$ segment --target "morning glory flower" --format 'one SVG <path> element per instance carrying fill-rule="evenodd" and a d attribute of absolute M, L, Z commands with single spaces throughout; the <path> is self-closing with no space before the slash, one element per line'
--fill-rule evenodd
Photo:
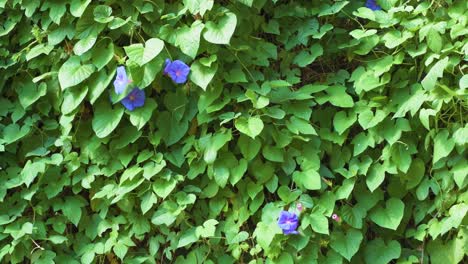
<path fill-rule="evenodd" d="M 137 87 L 136 86 L 121 102 L 128 110 L 132 111 L 136 108 L 142 107 L 144 105 L 145 99 L 145 94 L 144 90 L 141 90 Z"/>
<path fill-rule="evenodd" d="M 299 234 L 296 230 L 298 226 L 299 222 L 299 220 L 297 214 L 291 212 L 285 211 L 281 211 L 278 221 L 278 225 L 282 230 L 284 235 L 295 234 Z"/>
<path fill-rule="evenodd" d="M 169 76 L 175 83 L 180 84 L 185 83 L 187 80 L 188 75 L 190 71 L 190 67 L 183 62 L 184 61 L 176 60 L 172 62 L 171 61 L 170 59 L 166 59 L 165 64 L 164 74 L 169 75 Z"/>
<path fill-rule="evenodd" d="M 367 0 L 365 6 L 370 9 L 374 11 L 381 10 L 381 7 L 377 4 L 376 0 Z"/>
<path fill-rule="evenodd" d="M 126 71 L 124 66 L 121 66 L 117 67 L 117 73 L 116 78 L 114 81 L 114 86 L 116 94 L 120 94 L 124 91 L 127 86 L 131 81 L 128 79 Z"/>

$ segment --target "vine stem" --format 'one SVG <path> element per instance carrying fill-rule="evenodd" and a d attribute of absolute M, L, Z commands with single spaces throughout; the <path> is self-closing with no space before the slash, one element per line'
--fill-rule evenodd
<path fill-rule="evenodd" d="M 36 249 L 45 250 L 44 248 L 37 243 L 34 239 L 30 238 L 30 239 L 35 245 L 35 247 L 31 250 L 30 254 L 32 255 L 33 253 Z"/>
<path fill-rule="evenodd" d="M 424 262 L 424 253 L 425 243 L 425 239 L 424 237 L 423 242 L 421 250 L 421 255 L 420 264 L 423 264 Z"/>
<path fill-rule="evenodd" d="M 173 59 L 170 52 L 169 51 L 166 46 L 165 44 L 164 47 L 164 48 L 171 60 L 172 62 L 173 60 Z"/>

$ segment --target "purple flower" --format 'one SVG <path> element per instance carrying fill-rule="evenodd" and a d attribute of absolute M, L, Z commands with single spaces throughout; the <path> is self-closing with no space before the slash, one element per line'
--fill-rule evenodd
<path fill-rule="evenodd" d="M 381 7 L 377 4 L 376 0 L 367 0 L 365 6 L 370 9 L 374 11 L 381 10 Z"/>
<path fill-rule="evenodd" d="M 165 64 L 164 74 L 169 75 L 170 77 L 175 83 L 180 84 L 185 83 L 187 80 L 188 75 L 190 71 L 190 67 L 183 62 L 184 61 L 176 60 L 172 62 L 171 61 L 170 59 L 166 59 Z"/>
<path fill-rule="evenodd" d="M 299 234 L 296 230 L 298 226 L 299 221 L 298 216 L 294 213 L 286 211 L 281 211 L 278 221 L 278 225 L 282 230 L 284 235 L 295 234 Z"/>
<path fill-rule="evenodd" d="M 144 105 L 145 99 L 145 94 L 144 90 L 141 90 L 137 87 L 136 86 L 121 102 L 128 110 L 132 111 L 136 108 L 142 107 Z"/>
<path fill-rule="evenodd" d="M 120 94 L 124 91 L 128 84 L 129 83 L 132 81 L 128 79 L 126 71 L 124 66 L 120 66 L 118 67 L 117 68 L 117 73 L 116 78 L 114 81 L 115 92 L 118 94 Z"/>

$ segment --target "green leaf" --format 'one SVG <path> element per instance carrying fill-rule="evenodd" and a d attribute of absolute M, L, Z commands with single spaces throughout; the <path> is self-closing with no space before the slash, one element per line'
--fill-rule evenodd
<path fill-rule="evenodd" d="M 261 148 L 261 143 L 259 139 L 252 139 L 252 138 L 241 135 L 238 141 L 238 145 L 241 152 L 245 159 L 249 160 L 249 161 L 253 159 L 259 152 Z"/>
<path fill-rule="evenodd" d="M 14 142 L 22 138 L 27 135 L 30 131 L 30 127 L 25 125 L 20 128 L 21 127 L 17 124 L 13 123 L 6 126 L 3 130 L 3 137 L 4 143 L 9 144 Z"/>
<path fill-rule="evenodd" d="M 248 119 L 244 117 L 241 117 L 235 120 L 235 126 L 237 130 L 246 135 L 247 135 L 253 139 L 261 133 L 264 127 L 263 121 L 257 116 L 253 116 L 255 117 L 249 117 Z"/>
<path fill-rule="evenodd" d="M 462 76 L 459 81 L 459 88 L 462 90 L 466 89 L 467 87 L 468 89 L 468 74 L 466 74 Z"/>
<path fill-rule="evenodd" d="M 90 79 L 89 84 L 89 88 L 88 99 L 92 105 L 93 104 L 94 104 L 111 82 L 113 80 L 116 70 L 114 69 L 108 76 L 106 72 L 107 71 L 101 71 L 96 74 Z"/>
<path fill-rule="evenodd" d="M 197 55 L 200 44 L 200 39 L 201 33 L 204 28 L 204 24 L 197 20 L 192 24 L 190 28 L 186 26 L 181 27 L 183 28 L 178 29 L 175 42 L 176 46 L 180 48 L 183 53 L 189 56 L 194 60 Z"/>
<path fill-rule="evenodd" d="M 333 124 L 335 128 L 335 129 L 340 135 L 342 134 L 356 122 L 357 118 L 357 114 L 353 111 L 350 113 L 343 111 L 339 111 L 341 112 L 336 113 L 333 120 Z"/>
<path fill-rule="evenodd" d="M 190 229 L 183 231 L 183 232 L 178 242 L 177 247 L 178 248 L 186 246 L 193 243 L 197 241 L 199 236 L 197 235 L 196 228 L 190 228 Z"/>
<path fill-rule="evenodd" d="M 95 105 L 94 110 L 94 116 L 92 122 L 92 126 L 93 130 L 99 138 L 103 138 L 107 136 L 112 133 L 114 129 L 118 126 L 123 115 L 124 111 L 123 107 L 119 106 L 112 108 L 110 104 L 107 100 L 102 100 Z"/>
<path fill-rule="evenodd" d="M 230 83 L 244 83 L 248 82 L 248 81 L 244 72 L 239 68 L 232 68 L 227 74 L 226 72 L 224 76 L 226 80 L 226 81 Z"/>
<path fill-rule="evenodd" d="M 149 121 L 152 116 L 154 111 L 157 107 L 157 103 L 155 102 L 153 98 L 147 98 L 143 107 L 138 108 L 133 111 L 129 111 L 128 113 L 130 117 L 130 122 L 136 127 L 140 130 L 144 127 L 145 124 Z"/>
<path fill-rule="evenodd" d="M 316 100 L 319 104 L 323 104 L 323 103 L 328 101 L 333 105 L 340 107 L 346 108 L 355 106 L 352 97 L 346 93 L 346 87 L 338 85 L 334 85 L 336 86 L 330 86 L 324 91 L 328 94 L 324 96 L 318 96 Z"/>
<path fill-rule="evenodd" d="M 366 179 L 366 183 L 370 191 L 372 192 L 378 188 L 383 182 L 385 178 L 385 167 L 379 163 L 376 163 L 371 166 L 367 176 Z"/>
<path fill-rule="evenodd" d="M 348 3 L 349 5 L 349 1 L 338 1 L 331 5 L 331 6 L 327 4 L 323 6 L 320 8 L 320 12 L 318 15 L 318 17 L 330 15 L 338 13 L 341 9 L 343 9 Z"/>
<path fill-rule="evenodd" d="M 352 229 L 348 229 L 347 233 L 345 234 L 340 231 L 336 231 L 331 234 L 331 239 L 330 246 L 338 253 L 349 261 L 357 252 L 363 239 L 363 236 L 361 232 L 355 229 L 351 228 Z"/>
<path fill-rule="evenodd" d="M 428 33 L 427 38 L 426 36 L 428 46 L 433 52 L 438 53 L 440 52 L 443 46 L 443 40 L 441 36 L 437 30 L 433 28 L 431 28 Z"/>
<path fill-rule="evenodd" d="M 216 133 L 210 140 L 207 145 L 204 152 L 204 159 L 207 164 L 211 164 L 216 160 L 217 152 L 218 151 L 228 142 L 232 139 L 232 134 L 230 130 L 226 131 L 224 131 L 220 133 Z"/>
<path fill-rule="evenodd" d="M 248 119 L 248 128 L 250 132 L 252 137 L 254 138 L 261 133 L 264 127 L 264 126 L 263 122 L 261 118 L 257 116 L 253 116 Z"/>
<path fill-rule="evenodd" d="M 99 72 L 103 67 L 104 67 L 111 61 L 114 56 L 114 44 L 109 40 L 104 40 L 102 41 L 101 41 L 93 48 L 92 53 L 92 62 L 97 68 Z"/>
<path fill-rule="evenodd" d="M 156 57 L 160 53 L 164 47 L 164 42 L 157 38 L 151 38 L 146 41 L 144 46 L 140 43 L 124 47 L 126 53 L 130 60 L 136 63 L 140 66 L 142 66 L 146 64 Z"/>
<path fill-rule="evenodd" d="M 453 149 L 455 145 L 453 138 L 449 138 L 449 134 L 448 130 L 444 129 L 438 133 L 434 139 L 434 147 L 433 160 L 433 164 L 434 164 L 441 159 L 446 157 L 450 154 Z"/>
<path fill-rule="evenodd" d="M 397 241 L 393 240 L 386 244 L 381 238 L 377 238 L 377 239 L 370 241 L 367 245 L 364 251 L 365 255 L 365 259 L 366 263 L 381 264 L 385 264 L 389 263 L 394 259 L 398 259 L 401 254 L 401 246 Z"/>
<path fill-rule="evenodd" d="M 221 165 L 217 162 L 214 167 L 213 170 L 213 176 L 215 180 L 216 184 L 218 184 L 218 186 L 222 188 L 226 187 L 227 182 L 229 179 L 229 168 L 228 168 L 225 166 Z"/>
<path fill-rule="evenodd" d="M 141 206 L 141 210 L 143 214 L 144 214 L 150 210 L 155 203 L 157 203 L 157 198 L 155 194 L 153 192 L 149 191 L 142 197 Z"/>
<path fill-rule="evenodd" d="M 126 18 L 128 19 L 123 20 L 122 18 L 116 17 L 110 22 L 109 27 L 112 30 L 117 29 L 125 25 L 130 21 L 131 21 L 131 17 Z"/>
<path fill-rule="evenodd" d="M 293 62 L 296 64 L 300 67 L 304 67 L 310 64 L 316 60 L 319 56 L 323 55 L 323 50 L 322 46 L 318 43 L 314 43 L 310 48 L 309 51 L 304 50 L 299 53 L 294 59 Z"/>
<path fill-rule="evenodd" d="M 328 235 L 329 233 L 328 220 L 327 216 L 326 218 L 323 214 L 317 212 L 313 212 L 308 216 L 310 223 L 311 226 L 314 231 L 321 234 L 325 234 Z"/>
<path fill-rule="evenodd" d="M 158 113 L 156 125 L 160 129 L 162 138 L 167 145 L 171 145 L 177 142 L 184 136 L 188 129 L 188 124 L 185 120 L 178 121 L 175 115 L 165 111 Z"/>
<path fill-rule="evenodd" d="M 88 91 L 88 87 L 86 86 L 82 86 L 80 87 L 74 87 L 66 90 L 63 95 L 64 99 L 62 103 L 61 109 L 62 113 L 66 115 L 70 113 L 77 108 L 86 96 Z"/>
<path fill-rule="evenodd" d="M 89 36 L 85 38 L 80 40 L 74 45 L 73 50 L 75 54 L 79 56 L 83 54 L 92 48 L 96 42 L 97 38 L 95 35 L 89 35 Z"/>
<path fill-rule="evenodd" d="M 212 9 L 214 2 L 214 0 L 183 0 L 184 5 L 186 6 L 191 14 L 195 15 L 199 14 L 203 17 L 206 12 Z"/>
<path fill-rule="evenodd" d="M 288 120 L 286 124 L 288 129 L 295 134 L 296 134 L 317 135 L 316 131 L 308 121 L 301 118 L 297 118 L 296 116 L 292 116 L 289 121 Z"/>
<path fill-rule="evenodd" d="M 292 190 L 288 187 L 286 186 L 282 186 L 278 188 L 277 192 L 279 197 L 286 203 L 290 203 L 298 199 L 302 192 L 300 190 L 290 191 Z"/>
<path fill-rule="evenodd" d="M 387 48 L 392 49 L 397 47 L 404 43 L 404 42 L 412 37 L 413 37 L 413 33 L 406 31 L 390 30 L 392 31 L 387 32 L 382 38 Z"/>
<path fill-rule="evenodd" d="M 209 67 L 202 65 L 199 60 L 198 60 L 191 65 L 191 69 L 190 80 L 201 88 L 205 91 L 208 85 L 212 80 L 218 68 L 217 63 L 213 64 Z"/>
<path fill-rule="evenodd" d="M 102 5 L 98 5 L 93 9 L 94 20 L 99 23 L 107 23 L 112 21 L 113 19 L 112 15 L 111 17 L 112 12 L 112 8 L 110 6 Z"/>
<path fill-rule="evenodd" d="M 237 18 L 235 14 L 231 12 L 228 12 L 223 15 L 223 17 L 219 19 L 218 24 L 211 21 L 207 22 L 205 27 L 206 29 L 203 35 L 206 40 L 211 43 L 218 44 L 229 44 L 231 38 L 235 30 L 237 23 Z"/>
<path fill-rule="evenodd" d="M 252 7 L 253 1 L 255 0 L 236 0 L 239 2 L 247 6 Z"/>
<path fill-rule="evenodd" d="M 119 242 L 114 245 L 113 250 L 115 254 L 118 258 L 123 259 L 127 253 L 128 251 L 128 246 L 124 244 L 119 241 Z"/>
<path fill-rule="evenodd" d="M 26 186 L 29 187 L 31 184 L 40 173 L 44 173 L 45 171 L 45 164 L 42 162 L 31 162 L 31 160 L 28 160 L 21 172 L 21 177 Z"/>
<path fill-rule="evenodd" d="M 70 196 L 65 199 L 65 200 L 62 206 L 62 211 L 65 216 L 66 217 L 77 227 L 79 223 L 81 218 L 82 212 L 81 208 L 85 205 L 83 201 L 78 198 L 74 196 Z"/>
<path fill-rule="evenodd" d="M 34 58 L 43 54 L 48 55 L 49 55 L 52 50 L 53 50 L 54 46 L 50 45 L 43 44 L 39 44 L 31 48 L 31 49 L 26 55 L 26 60 L 28 61 Z"/>
<path fill-rule="evenodd" d="M 370 218 L 373 222 L 382 227 L 390 229 L 395 230 L 397 229 L 403 217 L 404 211 L 404 203 L 400 200 L 396 198 L 391 198 L 387 200 L 385 208 L 380 206 L 374 209 L 370 214 Z"/>
<path fill-rule="evenodd" d="M 82 16 L 87 7 L 91 2 L 91 0 L 72 0 L 70 6 L 70 12 L 73 16 L 78 17 Z"/>
<path fill-rule="evenodd" d="M 54 244 L 62 244 L 67 241 L 68 241 L 68 238 L 64 236 L 58 235 L 52 235 L 50 236 L 49 236 L 48 240 L 52 242 Z"/>
<path fill-rule="evenodd" d="M 200 226 L 196 228 L 196 233 L 197 237 L 211 237 L 215 235 L 216 227 L 216 226 L 219 222 L 217 220 L 213 219 L 209 219 L 204 222 L 203 226 Z"/>
<path fill-rule="evenodd" d="M 275 235 L 281 233 L 281 230 L 276 223 L 268 224 L 267 224 L 263 222 L 259 222 L 254 232 L 254 237 L 256 237 L 257 242 L 264 250 L 268 250 L 271 243 L 272 242 Z"/>
<path fill-rule="evenodd" d="M 356 29 L 349 33 L 352 37 L 356 39 L 360 39 L 374 35 L 377 33 L 377 30 L 373 29 L 368 30 Z"/>
<path fill-rule="evenodd" d="M 268 160 L 275 162 L 284 162 L 284 155 L 283 157 L 284 150 L 280 148 L 271 146 L 270 145 L 266 145 L 263 149 L 262 153 L 264 157 Z"/>
<path fill-rule="evenodd" d="M 455 238 L 446 242 L 440 239 L 434 240 L 430 240 L 427 246 L 427 251 L 430 257 L 430 263 L 439 263 L 454 264 L 463 263 L 463 259 L 466 253 L 466 239 L 460 238 Z"/>
<path fill-rule="evenodd" d="M 298 171 L 294 172 L 293 175 L 293 179 L 298 185 L 303 186 L 307 189 L 310 190 L 317 190 L 321 189 L 321 179 L 320 174 L 316 171 L 312 169 L 308 169 L 310 170 L 302 171 L 303 172 Z"/>
<path fill-rule="evenodd" d="M 157 179 L 154 183 L 153 186 L 153 190 L 157 195 L 163 199 L 165 199 L 174 189 L 177 183 L 174 179 L 168 180 L 161 179 Z"/>
<path fill-rule="evenodd" d="M 359 114 L 358 121 L 362 128 L 366 130 L 375 126 L 384 120 L 384 119 L 387 115 L 387 113 L 382 110 L 376 110 L 375 115 L 372 110 L 368 109 L 365 110 L 361 111 Z"/>
<path fill-rule="evenodd" d="M 424 78 L 421 82 L 422 86 L 427 90 L 433 90 L 435 86 L 438 79 L 438 78 L 442 77 L 445 69 L 448 65 L 449 59 L 450 58 L 446 57 L 445 58 L 439 61 L 432 67 Z"/>
<path fill-rule="evenodd" d="M 47 87 L 45 83 L 41 83 L 37 85 L 31 82 L 26 82 L 28 83 L 21 83 L 17 90 L 18 94 L 19 101 L 21 105 L 24 109 L 26 109 L 47 93 Z"/>
<path fill-rule="evenodd" d="M 74 86 L 82 82 L 88 78 L 95 70 L 94 66 L 90 64 L 81 65 L 79 56 L 72 56 L 60 67 L 58 75 L 59 80 L 62 90 L 65 90 L 66 88 Z"/>
<path fill-rule="evenodd" d="M 401 181 L 405 183 L 406 187 L 406 189 L 410 189 L 414 188 L 420 183 L 423 178 L 425 174 L 425 165 L 424 161 L 419 158 L 417 158 L 412 160 L 411 165 L 409 169 L 405 174 L 401 175 Z"/>

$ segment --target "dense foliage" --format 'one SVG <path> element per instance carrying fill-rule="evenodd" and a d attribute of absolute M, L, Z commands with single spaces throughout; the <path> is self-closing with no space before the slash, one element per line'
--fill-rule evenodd
<path fill-rule="evenodd" d="M 468 229 L 466 215 L 468 208 L 466 145 L 468 140 L 467 112 L 468 2 L 464 0 L 291 1 L 285 0 L 142 0 L 126 1 L 104 0 L 0 0 L 0 262 L 5 263 L 394 263 L 460 263 L 467 260 Z"/>

